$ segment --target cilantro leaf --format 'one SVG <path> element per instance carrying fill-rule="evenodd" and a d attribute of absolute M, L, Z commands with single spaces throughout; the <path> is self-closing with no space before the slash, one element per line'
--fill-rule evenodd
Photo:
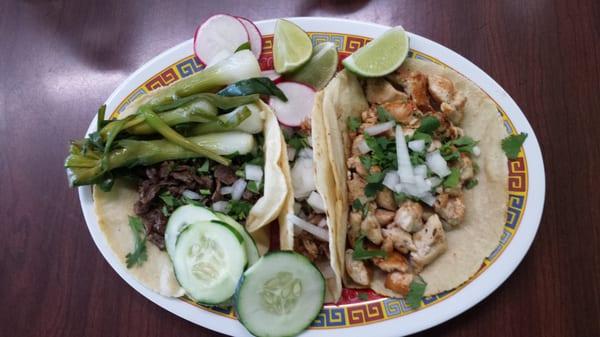
<path fill-rule="evenodd" d="M 395 120 L 386 109 L 382 106 L 378 106 L 376 110 L 378 117 L 378 121 L 380 122 L 395 121 Z"/>
<path fill-rule="evenodd" d="M 354 251 L 352 256 L 354 260 L 366 260 L 375 257 L 383 257 L 383 258 L 387 257 L 387 253 L 382 250 L 368 250 L 364 249 L 363 244 L 366 236 L 362 235 L 355 241 Z"/>
<path fill-rule="evenodd" d="M 397 160 L 395 146 L 395 142 L 388 139 L 384 137 L 374 137 L 364 133 L 365 141 L 372 152 L 370 157 L 372 165 L 377 165 L 384 170 L 389 169 L 397 170 Z"/>
<path fill-rule="evenodd" d="M 206 160 L 201 166 L 197 168 L 197 170 L 198 174 L 207 173 L 209 172 L 209 160 Z"/>
<path fill-rule="evenodd" d="M 430 143 L 431 145 L 432 139 L 431 135 L 424 133 L 419 132 L 415 132 L 410 140 L 424 140 L 427 147 Z"/>
<path fill-rule="evenodd" d="M 359 129 L 361 122 L 359 118 L 355 117 L 348 117 L 347 124 L 348 128 L 351 132 L 355 132 Z"/>
<path fill-rule="evenodd" d="M 368 183 L 380 183 L 383 181 L 385 174 L 386 173 L 380 172 L 375 172 L 377 173 L 372 173 L 368 175 L 366 179 Z"/>
<path fill-rule="evenodd" d="M 436 117 L 432 116 L 426 116 L 428 117 L 424 117 L 421 121 L 421 124 L 417 130 L 417 132 L 428 134 L 432 134 L 440 125 L 440 121 Z"/>
<path fill-rule="evenodd" d="M 134 246 L 134 251 L 126 255 L 126 265 L 128 269 L 136 265 L 140 265 L 147 260 L 146 239 L 146 235 L 147 235 L 145 227 L 139 217 L 133 217 L 129 216 L 129 225 L 133 232 L 135 245 Z"/>
<path fill-rule="evenodd" d="M 296 133 L 289 137 L 289 138 L 286 143 L 297 151 L 301 150 L 303 148 L 309 147 L 309 145 L 307 137 L 303 135 Z"/>
<path fill-rule="evenodd" d="M 460 180 L 460 170 L 457 168 L 451 168 L 451 173 L 445 178 L 443 182 L 443 186 L 446 188 L 451 188 L 455 187 L 459 184 Z"/>
<path fill-rule="evenodd" d="M 478 180 L 476 179 L 471 179 L 466 183 L 465 188 L 467 189 L 471 189 L 478 185 Z"/>
<path fill-rule="evenodd" d="M 229 206 L 225 213 L 230 216 L 239 221 L 246 219 L 252 207 L 252 206 L 249 202 L 242 200 L 232 200 L 229 202 Z"/>
<path fill-rule="evenodd" d="M 359 159 L 361 163 L 364 167 L 366 170 L 370 170 L 373 164 L 372 163 L 372 158 L 369 156 L 360 156 Z"/>
<path fill-rule="evenodd" d="M 368 212 L 368 205 L 367 203 L 363 204 L 359 199 L 355 199 L 352 204 L 352 207 L 354 211 L 360 211 L 362 214 L 363 219 L 367 214 Z"/>
<path fill-rule="evenodd" d="M 502 148 L 506 155 L 510 159 L 517 159 L 520 149 L 528 135 L 522 132 L 520 134 L 514 135 L 516 134 L 510 135 L 502 140 L 502 145 L 501 143 Z"/>
<path fill-rule="evenodd" d="M 263 188 L 263 184 L 261 180 L 261 182 L 254 181 L 250 181 L 247 185 L 247 189 L 251 192 L 257 194 L 259 194 L 262 188 Z"/>
<path fill-rule="evenodd" d="M 165 192 L 161 194 L 160 193 L 159 197 L 164 203 L 165 204 L 170 207 L 175 207 L 178 203 L 175 197 L 173 196 L 168 192 Z"/>
<path fill-rule="evenodd" d="M 365 187 L 365 196 L 369 197 L 369 198 L 375 196 L 377 192 L 382 190 L 384 185 L 380 183 L 367 183 L 367 185 Z"/>
<path fill-rule="evenodd" d="M 357 296 L 359 300 L 365 301 L 369 299 L 369 297 L 367 293 L 360 292 Z"/>
<path fill-rule="evenodd" d="M 236 52 L 244 50 L 248 50 L 251 49 L 250 43 L 248 42 L 246 42 L 242 44 L 234 51 Z"/>
<path fill-rule="evenodd" d="M 424 294 L 427 284 L 419 277 L 415 277 L 411 283 L 410 286 L 408 295 L 406 297 L 406 301 L 411 307 L 415 309 L 419 308 L 421 304 L 421 300 Z"/>
<path fill-rule="evenodd" d="M 464 136 L 452 141 L 452 144 L 461 152 L 473 153 L 473 149 L 478 143 L 479 142 L 473 140 L 470 136 Z"/>

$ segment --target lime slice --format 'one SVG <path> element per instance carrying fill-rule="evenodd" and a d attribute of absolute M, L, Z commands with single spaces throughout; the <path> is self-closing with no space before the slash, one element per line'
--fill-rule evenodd
<path fill-rule="evenodd" d="M 299 69 L 286 77 L 291 80 L 309 85 L 318 90 L 324 88 L 334 75 L 337 69 L 338 61 L 338 54 L 335 44 L 331 42 L 323 42 L 314 47 L 312 55 L 309 61 Z"/>
<path fill-rule="evenodd" d="M 407 56 L 409 49 L 409 40 L 404 30 L 400 25 L 387 31 L 382 35 L 356 51 L 350 56 L 343 60 L 343 65 L 351 71 L 365 77 L 378 77 L 386 75 L 397 69 L 403 62 Z"/>
<path fill-rule="evenodd" d="M 308 61 L 312 53 L 312 43 L 308 35 L 300 27 L 289 21 L 280 19 L 276 22 L 274 35 L 273 50 L 274 66 L 276 71 L 281 74 L 294 71 Z"/>

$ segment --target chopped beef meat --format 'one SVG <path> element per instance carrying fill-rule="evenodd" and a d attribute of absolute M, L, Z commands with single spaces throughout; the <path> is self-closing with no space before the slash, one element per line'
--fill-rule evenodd
<path fill-rule="evenodd" d="M 222 165 L 217 165 L 214 171 L 214 175 L 217 179 L 219 181 L 226 185 L 232 185 L 237 179 L 237 177 L 235 173 L 235 170 L 231 167 L 226 166 Z"/>

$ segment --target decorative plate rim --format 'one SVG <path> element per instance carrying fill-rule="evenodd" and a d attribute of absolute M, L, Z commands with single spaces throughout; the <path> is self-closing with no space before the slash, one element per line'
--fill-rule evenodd
<path fill-rule="evenodd" d="M 417 332 L 439 324 L 460 314 L 484 299 L 507 279 L 524 257 L 535 237 L 543 209 L 545 193 L 545 174 L 540 148 L 534 133 L 523 113 L 509 95 L 491 77 L 465 58 L 449 49 L 418 35 L 410 33 L 411 48 L 458 71 L 483 89 L 504 113 L 511 127 L 521 132 L 530 134 L 523 148 L 522 156 L 528 169 L 524 171 L 527 189 L 524 196 L 522 213 L 514 233 L 499 255 L 493 257 L 493 263 L 478 271 L 475 277 L 455 290 L 451 291 L 452 295 L 422 309 L 400 316 L 386 317 L 373 323 L 367 321 L 359 324 L 347 324 L 338 327 L 314 328 L 302 334 L 308 336 L 359 336 L 368 332 L 376 332 L 378 336 L 392 336 Z M 128 273 L 111 251 L 98 225 L 94 210 L 90 187 L 79 187 L 79 194 L 82 210 L 89 230 L 96 245 L 112 268 L 131 286 L 148 299 L 171 312 L 194 323 L 219 332 L 237 336 L 241 335 L 250 336 L 240 323 L 228 316 L 205 310 L 198 310 L 197 306 L 181 300 L 161 296 L 146 288 Z M 106 102 L 109 113 L 122 107 L 124 102 L 135 98 L 134 91 L 164 70 L 182 61 L 191 54 L 192 38 L 162 53 L 140 67 L 115 89 Z M 336 18 L 297 17 L 288 19 L 294 21 L 308 31 L 372 38 L 390 27 L 372 23 Z M 275 19 L 255 22 L 264 35 L 273 34 Z M 365 311 L 357 313 L 364 318 L 371 313 L 370 304 L 385 301 L 380 299 L 353 305 L 365 305 Z M 96 115 L 85 134 L 91 132 L 96 125 Z M 334 26 L 336 33 L 327 28 Z M 380 306 L 372 310 L 384 310 Z"/>

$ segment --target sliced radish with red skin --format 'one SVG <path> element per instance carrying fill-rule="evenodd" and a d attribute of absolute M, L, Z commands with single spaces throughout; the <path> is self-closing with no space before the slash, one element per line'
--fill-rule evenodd
<path fill-rule="evenodd" d="M 246 29 L 240 20 L 232 16 L 224 14 L 219 14 L 211 17 L 197 28 L 194 39 L 194 52 L 201 62 L 207 65 L 216 63 L 218 58 L 222 59 L 234 54 L 237 49 L 243 44 L 249 42 L 249 36 Z"/>
<path fill-rule="evenodd" d="M 276 97 L 270 97 L 269 104 L 273 109 L 279 122 L 282 124 L 293 127 L 298 127 L 305 119 L 310 117 L 312 111 L 315 94 L 315 90 L 309 86 L 296 82 L 281 82 L 276 85 L 285 95 L 289 101 L 285 102 Z"/>
<path fill-rule="evenodd" d="M 241 17 L 237 16 L 236 18 L 243 24 L 248 34 L 252 53 L 254 54 L 257 59 L 261 56 L 262 48 L 263 41 L 261 33 L 254 23 L 248 19 Z"/>
<path fill-rule="evenodd" d="M 282 77 L 280 74 L 273 70 L 263 70 L 265 71 L 261 71 L 261 76 L 266 77 L 267 77 L 276 84 L 282 82 Z"/>

